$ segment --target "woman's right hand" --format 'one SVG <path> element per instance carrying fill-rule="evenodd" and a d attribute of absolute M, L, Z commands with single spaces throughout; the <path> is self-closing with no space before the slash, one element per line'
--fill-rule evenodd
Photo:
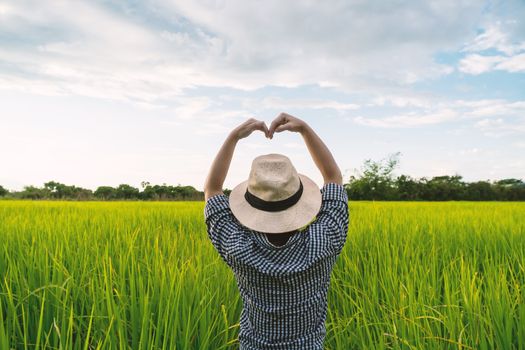
<path fill-rule="evenodd" d="M 294 132 L 298 132 L 300 133 L 304 130 L 307 125 L 304 121 L 300 119 L 290 115 L 286 113 L 280 113 L 278 117 L 274 119 L 270 126 L 269 131 L 269 138 L 272 139 L 274 132 L 281 132 L 286 130 Z"/>

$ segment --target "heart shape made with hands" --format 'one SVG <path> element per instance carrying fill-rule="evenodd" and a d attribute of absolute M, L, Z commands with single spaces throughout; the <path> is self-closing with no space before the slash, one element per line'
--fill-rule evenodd
<path fill-rule="evenodd" d="M 273 139 L 274 134 L 284 131 L 300 132 L 305 126 L 305 122 L 286 113 L 281 113 L 271 122 L 269 129 L 265 122 L 254 118 L 251 118 L 244 123 L 239 126 L 237 131 L 238 137 L 242 138 L 246 137 L 256 130 L 259 130 L 263 132 L 268 139 Z"/>

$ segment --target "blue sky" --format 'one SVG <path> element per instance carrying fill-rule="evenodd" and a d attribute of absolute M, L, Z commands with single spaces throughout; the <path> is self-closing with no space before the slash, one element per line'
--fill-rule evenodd
<path fill-rule="evenodd" d="M 270 123 L 279 112 L 287 112 L 309 122 L 330 147 L 347 180 L 368 159 L 378 160 L 401 151 L 401 162 L 398 171 L 415 177 L 459 174 L 469 181 L 525 176 L 525 1 L 459 1 L 455 0 L 387 2 L 379 1 L 209 1 L 46 1 L 0 1 L 0 184 L 12 190 L 53 180 L 94 189 L 99 185 L 138 184 L 144 180 L 154 183 L 187 184 L 202 189 L 209 166 L 228 131 L 251 116 Z M 230 188 L 247 178 L 252 159 L 257 155 L 274 152 L 289 155 L 299 172 L 309 175 L 321 186 L 322 180 L 298 134 L 279 134 L 270 142 L 259 133 L 239 142 L 225 186 Z"/>

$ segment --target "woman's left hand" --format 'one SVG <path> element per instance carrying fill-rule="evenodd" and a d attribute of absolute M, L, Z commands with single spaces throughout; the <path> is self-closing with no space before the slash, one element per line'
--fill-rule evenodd
<path fill-rule="evenodd" d="M 259 130 L 263 132 L 268 139 L 269 137 L 269 130 L 264 121 L 261 121 L 254 118 L 251 118 L 237 127 L 230 133 L 238 140 L 245 138 L 251 134 L 254 130 Z"/>

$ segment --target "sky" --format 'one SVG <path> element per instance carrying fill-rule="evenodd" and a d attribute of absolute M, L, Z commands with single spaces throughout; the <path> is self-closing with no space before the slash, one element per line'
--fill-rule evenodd
<path fill-rule="evenodd" d="M 212 161 L 230 130 L 252 116 L 269 124 L 282 111 L 307 121 L 332 151 L 346 182 L 351 175 L 358 175 L 365 159 L 380 160 L 400 151 L 400 164 L 396 172 L 417 177 L 461 174 L 466 181 L 525 178 L 525 1 L 491 1 L 445 0 L 427 1 L 331 0 L 321 1 L 243 0 L 47 1 L 0 0 L 0 186 L 17 191 L 28 185 L 41 186 L 49 180 L 90 188 L 125 183 L 139 187 L 141 182 L 191 185 L 201 191 Z M 238 142 L 225 186 L 231 188 L 248 177 L 252 159 L 261 154 L 282 153 L 290 157 L 297 170 L 322 185 L 322 178 L 298 133 L 282 133 L 269 140 L 260 132 Z"/>

